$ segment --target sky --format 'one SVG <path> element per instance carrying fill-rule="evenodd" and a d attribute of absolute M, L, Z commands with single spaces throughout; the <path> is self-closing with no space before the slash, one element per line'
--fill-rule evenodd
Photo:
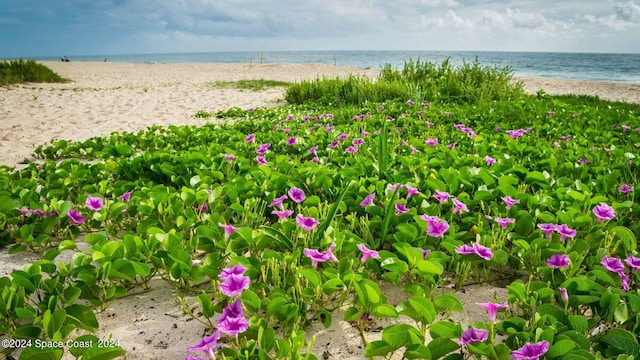
<path fill-rule="evenodd" d="M 0 58 L 52 56 L 131 54 L 228 51 L 399 50 L 524 51 L 640 53 L 640 0 L 621 1 L 611 0 L 387 0 L 0 0 Z"/>

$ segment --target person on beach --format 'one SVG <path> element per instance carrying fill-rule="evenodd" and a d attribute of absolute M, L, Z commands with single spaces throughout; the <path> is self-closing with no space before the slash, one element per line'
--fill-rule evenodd
<path fill-rule="evenodd" d="M 65 54 L 64 56 L 60 57 L 60 60 L 63 62 L 68 62 L 70 61 Z"/>

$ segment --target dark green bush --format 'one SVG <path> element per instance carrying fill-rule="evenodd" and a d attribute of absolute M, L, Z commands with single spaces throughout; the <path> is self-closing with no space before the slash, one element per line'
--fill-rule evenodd
<path fill-rule="evenodd" d="M 4 85 L 11 84 L 29 82 L 47 82 L 51 83 L 56 82 L 66 82 L 70 80 L 63 78 L 44 65 L 38 63 L 33 59 L 28 60 L 18 59 L 19 60 L 3 61 L 0 62 L 0 85 Z"/>

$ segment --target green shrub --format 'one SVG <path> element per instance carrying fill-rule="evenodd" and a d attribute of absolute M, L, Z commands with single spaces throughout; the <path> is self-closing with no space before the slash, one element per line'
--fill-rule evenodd
<path fill-rule="evenodd" d="M 0 85 L 4 85 L 11 84 L 29 82 L 47 82 L 51 83 L 56 82 L 66 82 L 70 80 L 63 78 L 44 65 L 38 63 L 33 59 L 28 60 L 18 59 L 19 60 L 4 61 L 0 62 Z"/>
<path fill-rule="evenodd" d="M 459 67 L 454 67 L 446 60 L 440 64 L 409 60 L 401 70 L 393 69 L 390 64 L 383 65 L 377 82 L 365 77 L 350 76 L 343 79 L 338 78 L 332 79 L 326 78 L 309 81 L 303 81 L 288 88 L 285 98 L 289 103 L 300 104 L 308 101 L 325 102 L 338 100 L 343 103 L 360 104 L 366 101 L 381 102 L 390 100 L 439 101 L 462 103 L 474 103 L 506 99 L 516 99 L 525 94 L 521 83 L 513 81 L 511 69 L 507 68 L 480 66 L 477 60 L 472 63 L 464 63 Z"/>

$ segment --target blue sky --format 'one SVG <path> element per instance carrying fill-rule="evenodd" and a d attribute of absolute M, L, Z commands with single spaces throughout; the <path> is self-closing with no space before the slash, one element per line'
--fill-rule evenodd
<path fill-rule="evenodd" d="M 179 52 L 308 50 L 438 50 L 600 52 L 640 53 L 640 0 L 622 1 L 596 0 L 518 0 L 506 2 L 498 0 L 184 0 L 0 0 L 0 57 L 18 57 L 129 54 Z"/>

